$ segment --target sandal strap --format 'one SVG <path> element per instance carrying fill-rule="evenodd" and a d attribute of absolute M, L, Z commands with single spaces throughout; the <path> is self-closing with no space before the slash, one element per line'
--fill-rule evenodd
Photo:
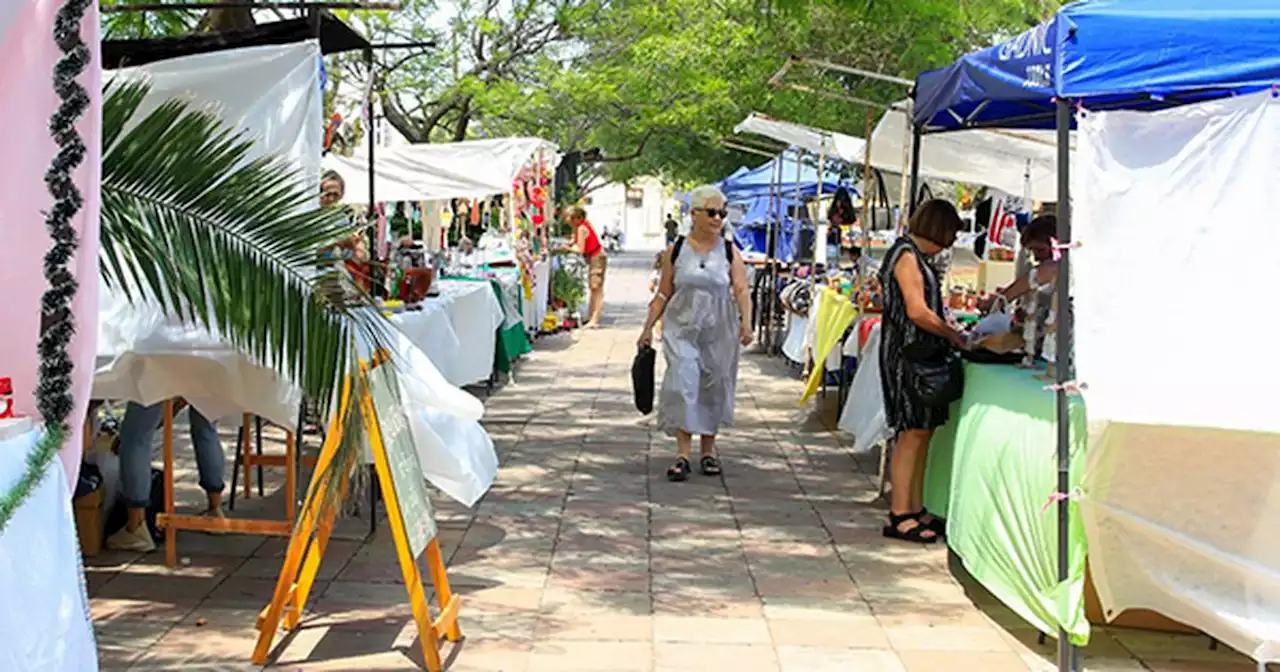
<path fill-rule="evenodd" d="M 675 463 L 675 464 L 668 468 L 668 473 L 672 472 L 691 471 L 691 464 L 687 458 L 683 457 L 679 457 Z"/>

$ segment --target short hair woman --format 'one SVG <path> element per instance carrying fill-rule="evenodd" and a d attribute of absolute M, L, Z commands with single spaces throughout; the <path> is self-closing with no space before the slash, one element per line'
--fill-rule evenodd
<path fill-rule="evenodd" d="M 678 458 L 666 473 L 671 481 L 685 481 L 693 467 L 690 462 L 693 434 L 700 435 L 700 472 L 710 477 L 723 473 L 715 449 L 716 436 L 721 428 L 732 426 L 740 345 L 749 345 L 753 337 L 749 323 L 751 308 L 743 259 L 724 235 L 726 197 L 715 186 L 702 186 L 690 193 L 693 225 L 689 237 L 677 239 L 664 255 L 658 291 L 650 303 L 647 319 L 638 341 L 639 348 L 652 345 L 654 324 L 664 316 L 662 336 L 666 368 L 658 400 L 657 426 L 676 437 Z"/>
<path fill-rule="evenodd" d="M 887 423 L 897 436 L 892 455 L 890 480 L 892 485 L 889 525 L 884 528 L 884 536 L 919 543 L 935 543 L 942 531 L 940 521 L 927 513 L 923 506 L 923 480 L 928 447 L 935 429 L 948 421 L 948 406 L 924 406 L 913 396 L 909 381 L 907 352 L 949 344 L 957 348 L 964 348 L 964 338 L 944 320 L 941 289 L 942 275 L 934 266 L 931 258 L 952 247 L 963 224 L 954 206 L 944 200 L 930 200 L 920 206 L 910 219 L 907 235 L 901 236 L 887 251 L 880 273 L 884 292 L 884 312 L 880 358 L 882 387 Z"/>

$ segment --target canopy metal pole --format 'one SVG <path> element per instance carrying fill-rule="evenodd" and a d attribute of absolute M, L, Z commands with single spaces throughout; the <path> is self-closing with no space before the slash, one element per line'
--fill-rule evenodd
<path fill-rule="evenodd" d="M 867 260 L 871 253 L 871 229 L 874 213 L 868 193 L 871 189 L 872 117 L 870 109 L 865 111 L 866 119 L 866 127 L 864 147 L 864 172 L 862 203 L 862 250 L 859 256 L 861 263 L 855 262 L 855 273 L 859 290 L 863 288 L 866 278 L 863 269 L 868 268 Z M 865 312 L 866 304 L 859 305 L 860 312 Z"/>
<path fill-rule="evenodd" d="M 825 364 L 817 362 L 814 356 L 814 341 L 816 308 L 818 300 L 816 286 L 819 247 L 821 246 L 825 258 L 826 242 L 825 229 L 820 223 L 821 219 L 821 201 L 824 189 L 826 152 L 825 142 L 819 152 L 817 183 L 815 202 L 818 213 L 814 220 L 814 232 L 811 248 L 811 259 L 809 279 L 810 299 L 810 311 L 806 328 L 805 341 L 806 358 L 811 366 L 816 367 Z M 813 369 L 807 369 L 804 373 L 809 374 Z"/>
<path fill-rule="evenodd" d="M 1067 498 L 1070 487 L 1070 402 L 1065 385 L 1073 377 L 1073 313 L 1070 301 L 1070 250 L 1065 248 L 1061 250 L 1056 288 L 1058 304 L 1055 316 L 1056 332 L 1055 363 L 1057 385 L 1056 396 L 1057 429 L 1058 553 L 1058 578 L 1061 583 L 1067 581 L 1069 570 L 1068 545 L 1070 541 L 1069 516 L 1071 504 Z M 1057 239 L 1063 246 L 1071 241 L 1070 181 L 1069 176 L 1070 152 L 1071 100 L 1060 98 L 1057 102 L 1057 167 L 1058 171 L 1057 194 Z M 1060 625 L 1058 635 L 1058 669 L 1062 672 L 1072 672 L 1075 668 L 1075 648 L 1071 643 L 1065 630 Z"/>
<path fill-rule="evenodd" d="M 922 134 L 919 126 L 914 126 L 913 130 L 912 139 L 910 174 L 909 187 L 910 185 L 910 193 L 909 198 L 910 210 L 906 213 L 908 217 L 913 214 L 918 203 L 919 195 L 919 169 Z"/>
<path fill-rule="evenodd" d="M 898 202 L 898 211 L 894 226 L 896 231 L 900 232 L 904 230 L 909 206 L 908 196 L 909 192 L 909 185 L 913 147 L 911 141 L 913 125 L 911 121 L 913 105 L 910 100 L 904 113 L 902 152 L 902 168 L 900 178 L 900 190 Z"/>
<path fill-rule="evenodd" d="M 804 151 L 798 148 L 796 150 L 796 168 L 795 172 L 794 199 L 793 207 L 797 208 L 796 217 L 798 227 L 801 221 L 798 209 L 801 202 L 802 161 L 804 156 Z"/>

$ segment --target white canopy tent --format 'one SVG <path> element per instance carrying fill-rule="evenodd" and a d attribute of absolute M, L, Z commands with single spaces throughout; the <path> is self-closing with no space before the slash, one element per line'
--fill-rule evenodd
<path fill-rule="evenodd" d="M 985 185 L 1013 194 L 1022 194 L 1030 181 L 1030 199 L 1052 202 L 1056 195 L 1056 151 L 1053 133 L 1048 131 L 969 131 L 964 133 L 932 135 L 921 143 L 920 174 L 929 179 Z M 865 139 L 779 120 L 754 112 L 734 128 L 736 133 L 751 133 L 767 137 L 815 154 L 823 152 L 829 157 L 861 165 L 865 160 Z M 871 137 L 871 166 L 879 171 L 905 173 L 904 158 L 909 160 L 911 136 L 904 103 L 887 112 L 878 123 Z"/>
<path fill-rule="evenodd" d="M 1034 200 L 1054 201 L 1057 193 L 1056 142 L 1053 131 L 972 130 L 961 133 L 932 134 L 921 141 L 919 171 L 924 178 L 983 185 L 996 188 L 1010 194 L 1021 195 L 1029 188 L 1027 196 Z M 902 173 L 905 169 L 903 156 L 909 157 L 911 138 L 905 104 L 887 112 L 878 123 L 871 137 L 871 161 L 874 168 Z"/>
<path fill-rule="evenodd" d="M 554 143 L 537 138 L 501 138 L 438 144 L 418 144 L 376 149 L 374 196 L 379 201 L 432 201 L 456 198 L 480 198 L 509 192 L 521 169 L 542 152 L 552 167 L 558 165 L 560 156 Z M 324 168 L 338 172 L 347 183 L 343 203 L 369 204 L 368 154 L 358 152 L 349 158 L 331 154 L 324 157 Z"/>
<path fill-rule="evenodd" d="M 771 138 L 816 155 L 824 154 L 830 158 L 860 164 L 864 161 L 865 145 L 864 139 L 784 121 L 753 112 L 734 129 L 736 134 L 751 133 Z"/>

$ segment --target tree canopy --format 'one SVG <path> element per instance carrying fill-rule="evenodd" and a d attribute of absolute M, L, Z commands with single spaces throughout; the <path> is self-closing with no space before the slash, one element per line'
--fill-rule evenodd
<path fill-rule="evenodd" d="M 768 79 L 792 56 L 803 56 L 906 78 L 1036 24 L 1059 5 L 1055 0 L 609 0 L 406 0 L 400 12 L 350 11 L 338 13 L 377 44 L 435 41 L 436 47 L 381 50 L 376 53 L 375 86 L 386 121 L 411 142 L 439 142 L 481 137 L 532 135 L 555 141 L 565 151 L 589 151 L 584 167 L 616 181 L 650 173 L 680 184 L 713 180 L 761 159 L 719 144 L 750 111 L 863 137 L 870 108 L 818 94 L 771 87 Z M 804 67 L 787 77 L 812 89 L 886 103 L 907 97 L 907 87 Z M 358 55 L 331 58 L 330 78 L 359 91 L 369 76 Z M 188 16 L 159 29 L 190 29 L 201 18 Z M 133 17 L 134 24 L 157 28 Z"/>

